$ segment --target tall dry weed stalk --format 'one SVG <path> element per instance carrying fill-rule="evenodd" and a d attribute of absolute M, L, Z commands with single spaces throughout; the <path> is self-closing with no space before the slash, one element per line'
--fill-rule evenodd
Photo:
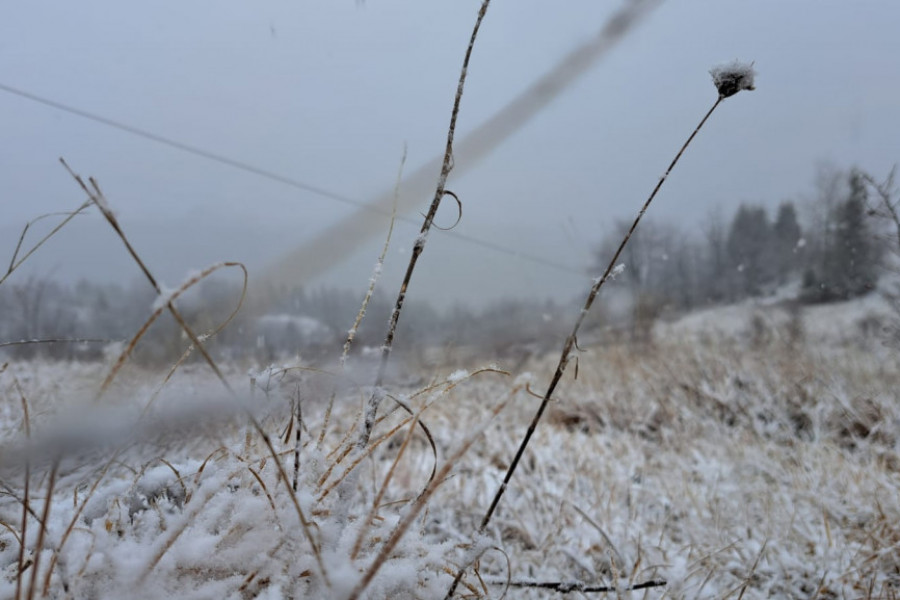
<path fill-rule="evenodd" d="M 388 330 L 382 347 L 381 358 L 372 393 L 365 411 L 362 430 L 357 443 L 358 448 L 364 448 L 368 443 L 375 420 L 378 407 L 384 395 L 381 390 L 392 351 L 395 334 L 410 282 L 419 258 L 424 250 L 427 239 L 436 215 L 444 196 L 450 195 L 457 202 L 460 218 L 462 213 L 462 205 L 458 197 L 451 191 L 446 188 L 447 179 L 453 167 L 453 145 L 459 111 L 473 48 L 482 22 L 491 0 L 483 0 L 466 51 L 458 82 L 456 93 L 452 109 L 442 166 L 433 198 L 418 235 L 414 242 L 412 252 L 389 322 Z"/>
<path fill-rule="evenodd" d="M 617 268 L 618 261 L 623 251 L 655 197 L 687 148 L 713 113 L 723 101 L 741 91 L 754 89 L 754 71 L 751 65 L 736 62 L 716 67 L 710 71 L 719 95 L 710 109 L 705 114 L 679 150 L 663 175 L 658 181 L 639 211 L 630 228 L 622 240 L 601 277 L 596 279 L 579 314 L 572 331 L 566 339 L 554 374 L 538 408 L 490 505 L 480 524 L 478 534 L 484 533 L 546 409 L 570 362 L 573 349 L 577 348 L 577 335 L 582 324 L 601 289 Z M 446 600 L 450 599 L 454 594 L 468 565 L 464 565 L 458 572 L 446 596 Z"/>

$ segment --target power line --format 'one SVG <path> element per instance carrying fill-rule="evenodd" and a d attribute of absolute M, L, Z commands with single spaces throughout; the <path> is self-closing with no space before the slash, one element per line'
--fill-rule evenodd
<path fill-rule="evenodd" d="M 363 208 L 368 207 L 365 203 L 316 186 L 311 185 L 216 153 L 169 138 L 87 111 L 0 83 L 0 90 L 20 97 L 127 133 L 215 162 L 265 178 L 333 200 Z"/>
<path fill-rule="evenodd" d="M 0 82 L 0 91 L 124 132 L 180 151 L 328 199 L 361 208 L 388 217 L 392 216 L 390 212 L 364 202 L 321 187 L 309 184 L 290 177 L 189 144 L 182 142 L 91 112 L 20 89 Z M 537 264 L 562 272 L 585 276 L 582 270 L 535 255 L 507 247 L 494 242 L 453 231 L 439 230 L 439 233 L 483 248 Z M 415 220 L 401 215 L 396 215 L 397 220 L 414 225 L 420 224 Z"/>

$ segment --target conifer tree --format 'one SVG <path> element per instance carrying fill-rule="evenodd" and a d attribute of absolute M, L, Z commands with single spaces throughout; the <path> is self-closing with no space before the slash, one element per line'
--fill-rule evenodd
<path fill-rule="evenodd" d="M 878 277 L 878 251 L 877 244 L 866 219 L 867 203 L 867 191 L 864 180 L 858 172 L 852 172 L 849 178 L 849 198 L 837 206 L 833 221 L 835 228 L 832 246 L 826 250 L 826 269 L 825 279 L 828 295 L 834 299 L 846 299 L 862 295 L 873 289 Z"/>
<path fill-rule="evenodd" d="M 735 293 L 737 297 L 745 297 L 761 293 L 765 284 L 772 280 L 772 229 L 764 208 L 748 206 L 742 204 L 735 215 L 730 228 L 727 244 L 727 250 L 736 285 Z"/>
<path fill-rule="evenodd" d="M 879 245 L 867 221 L 867 189 L 862 175 L 854 170 L 846 179 L 848 186 L 843 199 L 832 206 L 828 214 L 828 226 L 823 237 L 819 242 L 818 258 L 808 270 L 804 277 L 803 297 L 808 301 L 819 302 L 845 300 L 865 294 L 872 290 L 877 282 L 880 253 Z"/>
<path fill-rule="evenodd" d="M 782 203 L 779 207 L 777 217 L 773 227 L 773 250 L 774 258 L 773 265 L 778 281 L 782 284 L 795 273 L 800 264 L 799 243 L 802 237 L 802 230 L 799 224 L 796 210 L 792 202 L 788 201 Z"/>

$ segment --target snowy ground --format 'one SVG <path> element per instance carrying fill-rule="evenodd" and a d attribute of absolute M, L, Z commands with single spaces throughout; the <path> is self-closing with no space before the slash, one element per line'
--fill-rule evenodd
<path fill-rule="evenodd" d="M 223 365 L 233 396 L 199 363 L 176 374 L 142 416 L 163 375 L 125 369 L 99 404 L 93 398 L 110 365 L 13 363 L 0 374 L 0 484 L 0 597 L 44 593 L 53 598 L 349 598 L 368 576 L 363 598 L 442 598 L 457 568 L 468 557 L 481 556 L 464 580 L 457 596 L 499 598 L 508 583 L 564 582 L 616 586 L 622 598 L 894 598 L 900 590 L 900 350 L 879 342 L 879 327 L 865 326 L 872 307 L 858 303 L 808 309 L 799 314 L 746 305 L 701 313 L 659 327 L 654 346 L 609 345 L 585 348 L 545 416 L 484 538 L 473 535 L 539 402 L 523 385 L 542 393 L 557 357 L 535 358 L 515 373 L 445 370 L 417 374 L 430 384 L 386 391 L 419 415 L 435 440 L 438 473 L 424 496 L 435 459 L 427 439 L 388 396 L 365 453 L 356 446 L 358 414 L 368 395 L 364 388 L 319 371 L 259 372 L 252 390 L 246 367 Z M 25 554 L 20 551 L 26 461 L 30 469 Z M 557 597 L 560 592 L 517 586 L 507 597 Z M 333 388 L 336 407 L 320 444 L 322 425 Z M 272 451 L 248 422 L 247 412 L 269 433 Z M 23 406 L 27 405 L 33 445 L 25 448 Z M 293 405 L 298 397 L 303 413 L 298 446 Z M 666 581 L 665 585 L 629 592 L 628 585 Z M 297 492 L 292 494 L 298 447 Z M 568 597 L 598 597 L 573 590 Z"/>

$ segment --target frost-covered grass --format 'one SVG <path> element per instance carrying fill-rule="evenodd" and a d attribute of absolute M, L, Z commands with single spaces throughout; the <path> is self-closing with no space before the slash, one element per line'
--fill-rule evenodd
<path fill-rule="evenodd" d="M 439 182 L 395 304 L 376 375 L 343 359 L 330 370 L 298 363 L 264 368 L 217 364 L 203 345 L 232 319 L 207 334 L 197 334 L 176 308 L 177 297 L 221 267 L 238 267 L 248 276 L 240 263 L 221 263 L 194 274 L 175 291 L 160 284 L 134 249 L 93 177 L 85 181 L 64 165 L 112 227 L 159 296 L 149 320 L 130 342 L 115 349 L 108 364 L 12 363 L 0 368 L 0 598 L 372 598 L 442 598 L 461 576 L 457 596 L 485 598 L 612 592 L 618 597 L 725 598 L 757 597 L 894 598 L 900 585 L 900 518 L 897 387 L 900 365 L 896 352 L 877 346 L 809 337 L 801 316 L 773 327 L 762 317 L 752 319 L 750 342 L 691 324 L 661 329 L 656 345 L 577 345 L 579 327 L 647 208 L 695 135 L 723 99 L 753 87 L 753 66 L 734 63 L 711 71 L 719 95 L 651 192 L 602 277 L 596 280 L 561 354 L 539 357 L 523 372 L 456 364 L 425 373 L 394 363 L 402 378 L 389 377 L 388 362 L 407 287 L 442 198 L 456 195 L 443 187 L 452 168 L 454 130 L 472 47 L 490 0 L 483 0 L 460 74 Z M 177 321 L 191 345 L 168 374 L 135 370 L 128 359 L 144 332 L 166 311 Z M 396 380 L 429 382 L 412 389 L 394 384 Z M 543 397 L 531 387 L 552 380 Z M 495 513 L 484 510 L 507 490 Z M 194 349 L 204 360 L 184 365 Z M 20 264 L 17 248 L 6 279 Z M 345 347 L 366 312 L 364 303 Z"/>
<path fill-rule="evenodd" d="M 366 598 L 441 598 L 464 560 L 483 551 L 458 592 L 475 597 L 500 597 L 506 583 L 563 582 L 624 587 L 646 581 L 667 581 L 667 585 L 618 595 L 639 598 L 813 597 L 828 598 L 891 598 L 900 586 L 900 408 L 895 391 L 900 383 L 900 355 L 876 343 L 788 344 L 774 336 L 752 344 L 719 335 L 691 335 L 672 327 L 653 346 L 601 345 L 580 352 L 578 379 L 567 376 L 482 540 L 473 536 L 539 400 L 524 390 L 529 375 L 453 367 L 426 375 L 432 383 L 420 389 L 388 390 L 426 424 L 437 450 L 437 476 L 427 488 L 435 457 L 423 431 L 403 409 L 378 422 L 365 453 L 356 449 L 356 426 L 368 392 L 351 384 L 335 385 L 332 375 L 304 370 L 256 372 L 256 390 L 242 399 L 269 433 L 289 481 L 284 485 L 268 449 L 201 364 L 175 376 L 142 421 L 138 416 L 160 377 L 146 372 L 124 371 L 102 407 L 117 406 L 116 419 L 97 422 L 87 400 L 108 366 L 30 363 L 11 364 L 0 377 L 5 445 L 0 506 L 0 597 L 15 596 L 24 487 L 21 456 L 22 392 L 31 410 L 32 468 L 23 588 L 29 588 L 59 422 L 87 432 L 67 443 L 54 485 L 38 567 L 35 598 L 49 581 L 48 597 L 347 598 L 371 570 Z M 557 357 L 547 356 L 526 366 L 537 386 L 545 380 Z M 292 498 L 298 397 L 302 410 L 296 506 Z M 246 370 L 222 366 L 235 389 L 250 389 Z M 335 410 L 320 446 L 319 435 L 331 389 L 336 391 Z M 549 597 L 558 593 L 526 588 L 513 589 L 514 597 Z M 409 527 L 388 552 L 403 522 Z"/>

